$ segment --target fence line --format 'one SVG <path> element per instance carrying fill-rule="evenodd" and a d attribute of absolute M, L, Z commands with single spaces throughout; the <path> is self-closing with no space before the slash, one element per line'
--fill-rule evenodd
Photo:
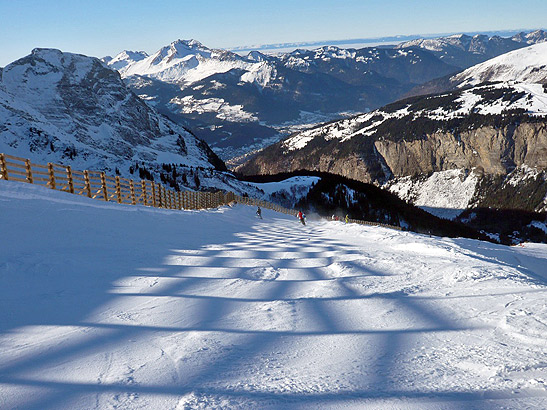
<path fill-rule="evenodd" d="M 39 185 L 53 189 L 108 202 L 116 202 L 122 204 L 141 205 L 166 209 L 193 210 L 215 208 L 235 202 L 251 206 L 259 206 L 263 208 L 290 215 L 295 215 L 295 211 L 263 200 L 237 195 L 232 192 L 209 192 L 175 191 L 167 188 L 162 184 L 147 180 L 135 181 L 118 176 L 112 177 L 102 172 L 86 170 L 82 171 L 74 170 L 69 166 L 52 163 L 45 165 L 31 163 L 29 159 L 6 154 L 0 152 L 0 179 L 29 183 Z M 351 219 L 347 222 L 366 225 L 386 227 L 396 229 L 401 228 L 379 223 Z"/>

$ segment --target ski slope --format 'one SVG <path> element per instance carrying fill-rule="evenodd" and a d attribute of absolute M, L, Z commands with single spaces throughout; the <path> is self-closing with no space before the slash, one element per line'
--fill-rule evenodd
<path fill-rule="evenodd" d="M 380 228 L 312 220 L 304 227 L 294 218 L 263 209 L 264 220 L 254 218 L 254 208 L 239 205 L 208 211 L 170 211 L 105 203 L 25 184 L 0 180 L 0 408 L 48 409 L 71 408 L 87 409 L 282 408 L 409 408 L 418 409 L 493 408 L 546 408 L 547 397 L 547 245 L 527 244 L 523 247 L 507 247 L 472 240 L 439 238 Z"/>

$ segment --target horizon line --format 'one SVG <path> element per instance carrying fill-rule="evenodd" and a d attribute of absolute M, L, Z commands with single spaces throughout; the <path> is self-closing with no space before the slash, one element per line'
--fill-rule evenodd
<path fill-rule="evenodd" d="M 502 30 L 474 31 L 458 32 L 433 33 L 425 34 L 395 35 L 378 37 L 356 38 L 329 40 L 293 42 L 247 45 L 227 47 L 224 49 L 235 52 L 287 49 L 292 47 L 299 48 L 320 46 L 362 44 L 392 45 L 419 39 L 431 39 L 457 35 L 485 35 L 505 37 L 509 37 L 521 33 L 529 33 L 540 30 L 547 30 L 544 28 L 520 28 L 522 29 Z"/>

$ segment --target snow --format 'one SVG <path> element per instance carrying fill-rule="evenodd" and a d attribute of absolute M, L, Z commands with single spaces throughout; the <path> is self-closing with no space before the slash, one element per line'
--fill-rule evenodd
<path fill-rule="evenodd" d="M 547 71 L 545 68 L 547 65 L 547 42 L 544 42 L 510 52 L 499 56 L 465 70 L 450 79 L 458 83 L 458 87 L 462 87 L 470 85 L 477 85 L 483 82 L 489 81 L 493 82 L 498 81 L 512 81 L 532 83 L 539 83 L 544 82 L 547 76 Z"/>
<path fill-rule="evenodd" d="M 305 188 L 309 189 L 312 185 L 317 183 L 321 178 L 317 177 L 303 176 L 298 176 L 296 177 L 292 177 L 285 180 L 279 182 L 259 183 L 248 183 L 251 185 L 255 186 L 263 191 L 268 195 L 279 192 L 286 191 L 288 192 L 295 189 Z"/>
<path fill-rule="evenodd" d="M 302 227 L 295 218 L 264 210 L 264 220 L 254 218 L 254 208 L 239 205 L 206 211 L 172 211 L 106 203 L 25 184 L 0 181 L 0 225 L 10 238 L 0 246 L 0 298 L 3 307 L 0 323 L 0 408 L 346 408 L 544 408 L 546 400 L 547 246 L 538 244 L 509 247 L 471 240 L 438 238 L 381 228 L 314 220 Z"/>
<path fill-rule="evenodd" d="M 197 99 L 193 96 L 187 96 L 183 97 L 175 97 L 170 100 L 170 103 L 175 110 L 184 113 L 196 113 L 200 114 L 207 113 L 216 113 L 215 117 L 224 120 L 229 120 L 235 122 L 253 122 L 259 120 L 256 116 L 244 110 L 242 105 L 231 105 L 222 98 L 209 98 Z"/>
<path fill-rule="evenodd" d="M 140 61 L 148 57 L 147 53 L 143 51 L 137 51 L 137 52 L 125 50 L 120 53 L 113 58 L 107 61 L 103 59 L 107 65 L 116 70 L 120 70 L 135 62 Z"/>
<path fill-rule="evenodd" d="M 425 178 L 416 179 L 408 176 L 397 179 L 395 182 L 391 182 L 386 186 L 389 191 L 434 215 L 447 219 L 453 219 L 459 215 L 463 210 L 467 209 L 474 194 L 479 180 L 478 176 L 473 172 L 466 172 L 465 170 L 453 169 L 455 170 L 438 171 Z"/>
<path fill-rule="evenodd" d="M 262 198 L 265 200 L 276 203 L 281 203 L 288 208 L 293 208 L 297 202 L 307 195 L 314 184 L 315 184 L 322 179 L 318 177 L 302 176 L 296 176 L 278 182 L 258 183 L 247 183 L 263 193 Z"/>

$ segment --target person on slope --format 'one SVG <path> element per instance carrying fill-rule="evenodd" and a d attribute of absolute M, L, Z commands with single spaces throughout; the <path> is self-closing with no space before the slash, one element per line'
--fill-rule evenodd
<path fill-rule="evenodd" d="M 263 219 L 261 215 L 261 209 L 259 205 L 257 208 L 256 214 L 258 218 Z"/>
<path fill-rule="evenodd" d="M 345 217 L 345 222 L 346 224 L 349 223 L 349 216 L 347 213 Z"/>
<path fill-rule="evenodd" d="M 297 217 L 301 222 L 304 226 L 305 225 L 305 221 L 304 217 L 305 218 L 303 213 L 301 212 L 303 211 L 299 211 L 297 215 Z"/>

